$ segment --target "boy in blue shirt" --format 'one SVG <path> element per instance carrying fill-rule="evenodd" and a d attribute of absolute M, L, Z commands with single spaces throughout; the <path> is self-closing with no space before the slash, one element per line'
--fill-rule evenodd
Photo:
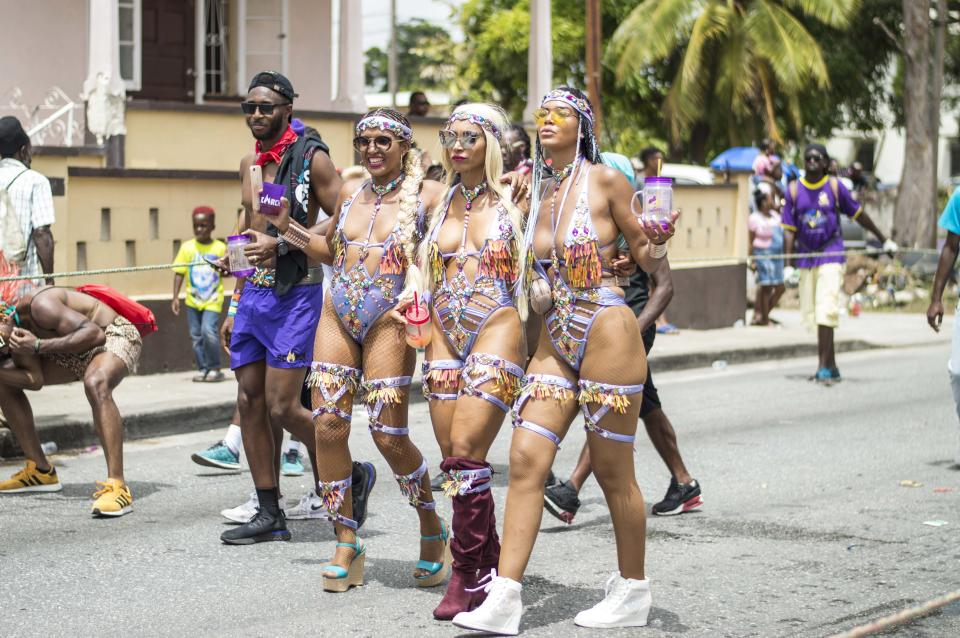
<path fill-rule="evenodd" d="M 960 250 L 960 188 L 958 188 L 950 198 L 938 222 L 939 226 L 948 232 L 946 240 L 941 251 L 930 303 L 927 312 L 928 323 L 935 331 L 939 332 L 944 312 L 942 298 L 947 281 L 953 269 Z M 957 412 L 960 418 L 960 321 L 955 320 L 952 341 L 951 355 L 948 361 L 948 371 Z M 960 445 L 956 449 L 955 463 L 960 466 Z"/>

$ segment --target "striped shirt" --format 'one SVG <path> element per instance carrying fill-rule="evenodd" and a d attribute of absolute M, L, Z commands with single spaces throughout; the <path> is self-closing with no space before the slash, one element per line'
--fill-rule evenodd
<path fill-rule="evenodd" d="M 13 182 L 8 191 L 19 218 L 23 235 L 28 244 L 27 255 L 20 273 L 30 275 L 42 273 L 37 253 L 35 243 L 31 238 L 33 230 L 42 227 L 52 225 L 56 222 L 51 189 L 49 180 L 39 172 L 29 169 L 19 161 L 10 157 L 0 159 L 0 187 L 6 187 Z M 34 284 L 43 284 L 40 280 Z"/>

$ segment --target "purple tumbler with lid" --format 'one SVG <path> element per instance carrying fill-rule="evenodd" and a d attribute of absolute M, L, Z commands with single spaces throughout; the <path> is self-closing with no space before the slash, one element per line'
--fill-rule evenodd
<path fill-rule="evenodd" d="M 647 177 L 644 181 L 644 185 L 641 196 L 643 200 L 642 218 L 649 221 L 662 222 L 669 221 L 673 209 L 672 198 L 672 179 L 665 177 Z"/>
<path fill-rule="evenodd" d="M 227 238 L 228 259 L 231 272 L 234 276 L 239 278 L 246 277 L 253 275 L 255 270 L 244 253 L 245 246 L 251 242 L 251 238 L 246 235 L 234 235 Z"/>

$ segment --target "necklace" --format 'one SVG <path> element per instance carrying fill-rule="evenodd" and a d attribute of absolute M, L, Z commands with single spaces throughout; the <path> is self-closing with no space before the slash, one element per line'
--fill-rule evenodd
<path fill-rule="evenodd" d="M 560 183 L 565 179 L 570 176 L 579 162 L 580 157 L 577 157 L 570 163 L 566 165 L 563 169 L 556 171 L 554 176 L 555 180 L 555 190 L 559 189 Z"/>
<path fill-rule="evenodd" d="M 461 193 L 466 201 L 466 210 L 470 211 L 472 207 L 473 201 L 477 199 L 486 189 L 486 181 L 480 183 L 472 189 L 468 189 L 461 183 L 459 184 Z"/>
<path fill-rule="evenodd" d="M 381 186 L 371 181 L 371 188 L 377 197 L 374 204 L 375 211 L 374 216 L 378 214 L 381 207 L 383 197 L 398 188 L 405 176 L 405 172 L 401 172 L 397 177 L 386 184 Z"/>

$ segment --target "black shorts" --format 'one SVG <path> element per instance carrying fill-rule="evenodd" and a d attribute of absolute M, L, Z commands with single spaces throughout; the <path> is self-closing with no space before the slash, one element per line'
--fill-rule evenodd
<path fill-rule="evenodd" d="M 657 389 L 653 381 L 648 358 L 647 371 L 647 376 L 642 395 L 640 417 L 641 419 L 654 411 L 662 408 Z M 648 357 L 656 335 L 656 325 L 654 324 L 641 334 L 645 351 Z"/>

